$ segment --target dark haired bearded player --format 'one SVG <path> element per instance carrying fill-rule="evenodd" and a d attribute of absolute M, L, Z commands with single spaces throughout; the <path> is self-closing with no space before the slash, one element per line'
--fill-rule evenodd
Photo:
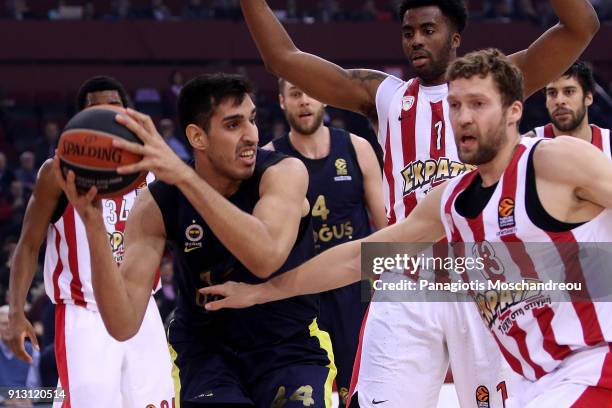
<path fill-rule="evenodd" d="M 548 84 L 545 89 L 546 107 L 551 120 L 549 124 L 534 129 L 528 136 L 534 136 L 552 138 L 561 135 L 573 136 L 585 140 L 604 152 L 608 157 L 612 158 L 612 140 L 609 129 L 602 128 L 594 124 L 589 124 L 588 108 L 593 104 L 595 84 L 591 68 L 585 62 L 577 61 L 562 76 Z"/>

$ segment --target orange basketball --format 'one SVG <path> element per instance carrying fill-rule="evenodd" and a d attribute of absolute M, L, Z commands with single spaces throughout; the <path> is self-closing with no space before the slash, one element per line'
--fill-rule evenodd
<path fill-rule="evenodd" d="M 123 109 L 108 105 L 99 105 L 82 111 L 75 115 L 66 125 L 60 137 L 58 145 L 58 155 L 60 159 L 60 166 L 65 177 L 69 170 L 74 170 L 76 187 L 79 192 L 85 192 L 95 185 L 98 190 L 98 197 L 110 197 L 121 195 L 134 189 L 142 183 L 146 176 L 146 172 L 121 175 L 116 173 L 116 168 L 121 166 L 135 163 L 141 160 L 142 156 L 111 146 L 114 139 L 122 139 L 142 144 L 141 140 L 132 132 L 122 125 L 116 122 L 115 115 Z"/>

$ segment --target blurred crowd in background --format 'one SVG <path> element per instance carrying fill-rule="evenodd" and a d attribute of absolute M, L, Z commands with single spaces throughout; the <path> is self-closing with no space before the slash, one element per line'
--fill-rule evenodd
<path fill-rule="evenodd" d="M 63 20 L 70 19 L 96 20 L 151 19 L 159 21 L 189 19 L 222 19 L 239 20 L 241 16 L 239 0 L 147 0 L 78 1 L 58 0 L 55 5 L 45 7 L 35 6 L 40 0 L 7 0 L 3 16 L 17 20 L 36 19 Z M 326 22 L 349 21 L 382 21 L 396 18 L 395 7 L 395 0 L 286 0 L 277 13 L 282 21 L 309 22 L 322 21 Z M 540 24 L 547 24 L 555 18 L 547 0 L 468 0 L 471 18 L 475 20 L 488 19 L 499 21 L 528 20 Z M 601 21 L 612 18 L 612 0 L 592 0 Z"/>
<path fill-rule="evenodd" d="M 2 93 L 0 84 L 0 305 L 5 305 L 12 256 L 20 233 L 26 207 L 33 190 L 38 169 L 43 162 L 54 155 L 54 150 L 63 126 L 75 112 L 74 102 L 51 94 L 26 104 L 18 103 Z M 6 0 L 0 18 L 17 20 L 96 20 L 147 19 L 163 21 L 178 21 L 186 19 L 204 19 L 241 20 L 239 0 L 147 0 L 79 1 L 59 0 L 54 7 L 41 7 L 39 0 Z M 287 0 L 275 11 L 282 21 L 299 23 L 356 21 L 387 21 L 396 19 L 394 1 L 383 0 Z M 176 122 L 176 100 L 183 83 L 187 80 L 178 68 L 170 75 L 166 89 L 147 88 L 129 89 L 133 106 L 153 117 L 162 136 L 177 154 L 185 161 L 191 160 L 191 153 Z M 41 347 L 41 357 L 38 363 L 41 385 L 54 386 L 57 380 L 52 352 L 53 345 L 54 309 L 44 290 L 42 271 L 43 254 L 41 250 L 38 272 L 28 298 L 29 308 L 28 316 L 35 326 Z M 548 0 L 469 0 L 470 18 L 477 20 L 493 20 L 499 22 L 524 20 L 545 26 L 553 24 L 553 15 Z M 261 145 L 286 133 L 287 127 L 275 93 L 257 93 L 258 119 Z M 374 133 L 364 117 L 328 107 L 325 120 L 328 125 L 349 130 L 368 139 L 381 156 Z M 163 287 L 156 295 L 162 318 L 166 319 L 173 309 L 176 292 L 173 282 L 173 267 L 171 258 L 166 258 L 160 267 Z M 604 113 L 612 111 L 612 85 L 599 80 L 599 85 L 595 97 L 595 105 L 590 108 L 591 121 L 603 127 L 612 127 L 612 117 Z M 539 93 L 527 101 L 526 114 L 520 129 L 526 131 L 548 122 L 543 95 Z M 612 0 L 592 0 L 602 21 L 612 18 Z"/>

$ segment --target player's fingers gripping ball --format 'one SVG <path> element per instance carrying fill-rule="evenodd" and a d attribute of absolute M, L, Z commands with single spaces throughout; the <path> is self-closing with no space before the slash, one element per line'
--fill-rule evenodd
<path fill-rule="evenodd" d="M 59 140 L 57 152 L 60 160 L 60 166 L 64 179 L 71 169 L 75 174 L 75 182 L 77 190 L 81 193 L 87 192 L 92 186 L 96 186 L 98 193 L 98 198 L 111 197 L 123 194 L 134 189 L 143 182 L 146 176 L 146 172 L 126 174 L 118 174 L 116 168 L 139 162 L 143 156 L 113 146 L 113 140 L 121 139 L 131 142 L 142 144 L 141 140 L 129 129 L 116 122 L 115 118 L 118 113 L 124 113 L 124 109 L 109 105 L 99 105 L 82 111 L 75 115 L 66 125 Z"/>

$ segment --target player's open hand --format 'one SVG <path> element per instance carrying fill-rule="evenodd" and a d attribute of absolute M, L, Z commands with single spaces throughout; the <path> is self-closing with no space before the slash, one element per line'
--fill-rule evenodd
<path fill-rule="evenodd" d="M 35 331 L 31 323 L 27 319 L 23 313 L 18 313 L 14 315 L 10 313 L 9 318 L 9 323 L 7 335 L 7 344 L 16 357 L 28 363 L 32 363 L 32 357 L 27 352 L 25 348 L 25 338 L 28 337 L 35 348 L 39 351 L 39 347 Z"/>
<path fill-rule="evenodd" d="M 143 156 L 142 160 L 136 163 L 117 168 L 118 174 L 126 174 L 147 171 L 153 172 L 157 178 L 169 184 L 176 185 L 186 176 L 192 171 L 174 152 L 158 132 L 150 116 L 143 114 L 132 109 L 128 108 L 125 115 L 119 113 L 116 117 L 116 121 L 135 133 L 139 139 L 143 142 L 143 145 L 119 139 L 113 140 L 113 146 Z"/>
<path fill-rule="evenodd" d="M 223 297 L 222 299 L 209 302 L 205 304 L 205 310 L 214 311 L 226 308 L 237 309 L 249 307 L 257 304 L 257 293 L 261 285 L 252 285 L 230 281 L 223 284 L 203 288 L 199 290 L 200 293 L 211 296 L 219 296 Z"/>
<path fill-rule="evenodd" d="M 58 156 L 56 155 L 53 162 L 53 170 L 60 186 L 66 195 L 67 198 L 79 215 L 82 221 L 86 224 L 93 220 L 102 220 L 101 214 L 102 212 L 99 198 L 96 200 L 97 188 L 93 186 L 84 194 L 79 194 L 76 187 L 75 181 L 76 175 L 72 170 L 68 170 L 65 179 L 60 166 L 60 161 Z"/>

